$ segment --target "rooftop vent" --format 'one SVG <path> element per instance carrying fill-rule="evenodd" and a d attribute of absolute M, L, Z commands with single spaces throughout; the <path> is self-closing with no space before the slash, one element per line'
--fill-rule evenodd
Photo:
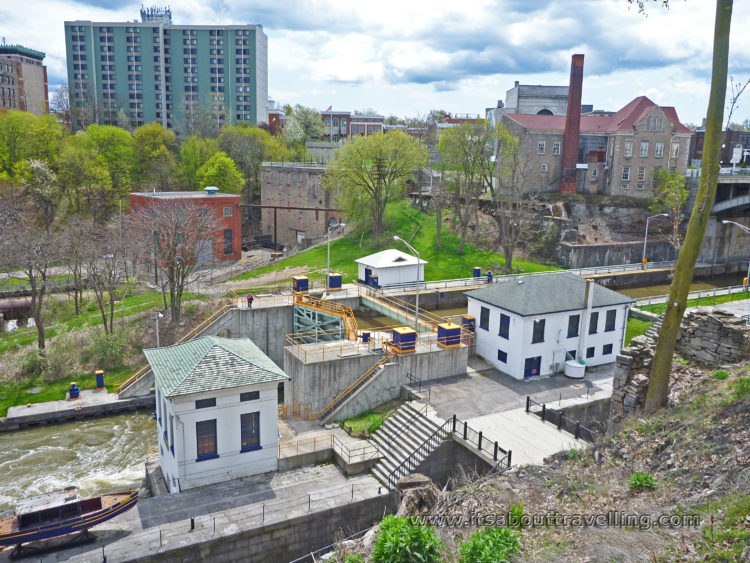
<path fill-rule="evenodd" d="M 203 189 L 209 195 L 215 195 L 219 190 L 219 188 L 214 186 L 209 186 Z"/>

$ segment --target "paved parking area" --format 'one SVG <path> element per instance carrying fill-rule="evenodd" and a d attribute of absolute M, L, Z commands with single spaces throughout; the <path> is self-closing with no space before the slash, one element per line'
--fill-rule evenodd
<path fill-rule="evenodd" d="M 470 359 L 466 375 L 456 376 L 438 380 L 422 388 L 422 393 L 436 410 L 440 417 L 447 418 L 455 414 L 463 420 L 489 414 L 525 407 L 526 396 L 530 395 L 536 402 L 552 404 L 562 400 L 578 397 L 583 398 L 604 391 L 611 390 L 611 382 L 614 370 L 614 364 L 591 370 L 584 379 L 572 379 L 563 375 L 520 381 L 491 368 L 481 360 L 475 357 Z"/>

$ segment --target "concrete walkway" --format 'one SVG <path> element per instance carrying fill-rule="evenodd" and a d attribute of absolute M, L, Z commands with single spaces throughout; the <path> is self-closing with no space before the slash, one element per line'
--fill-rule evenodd
<path fill-rule="evenodd" d="M 467 419 L 469 426 L 478 431 L 482 430 L 484 438 L 497 443 L 506 450 L 512 450 L 512 465 L 535 464 L 542 464 L 545 457 L 563 450 L 587 448 L 590 444 L 581 439 L 577 440 L 570 434 L 564 431 L 558 431 L 555 425 L 547 422 L 542 422 L 539 417 L 525 412 L 525 409 L 515 409 Z"/>
<path fill-rule="evenodd" d="M 346 477 L 333 465 L 321 465 L 277 473 L 270 473 L 216 484 L 191 490 L 178 494 L 143 499 L 129 512 L 93 528 L 92 533 L 98 538 L 95 543 L 60 551 L 33 559 L 46 562 L 59 561 L 102 561 L 103 548 L 109 562 L 131 560 L 152 556 L 163 547 L 183 546 L 189 548 L 191 540 L 189 516 L 195 516 L 196 535 L 209 536 L 215 534 L 219 536 L 317 511 L 384 494 L 378 482 L 372 476 Z M 0 562 L 9 561 L 9 549 L 0 553 Z"/>

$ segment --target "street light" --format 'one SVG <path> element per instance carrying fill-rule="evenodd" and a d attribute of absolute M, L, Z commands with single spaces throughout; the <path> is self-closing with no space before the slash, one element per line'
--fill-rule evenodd
<path fill-rule="evenodd" d="M 731 224 L 737 226 L 745 232 L 750 234 L 750 228 L 736 222 L 728 220 L 722 220 L 722 224 Z M 747 274 L 745 280 L 743 280 L 743 285 L 747 285 L 750 281 L 750 263 L 749 261 Z"/>
<path fill-rule="evenodd" d="M 662 216 L 664 217 L 668 217 L 668 213 L 663 213 L 657 215 L 651 216 L 647 218 L 646 225 L 642 258 L 642 265 L 641 269 L 645 270 L 647 261 L 646 260 L 646 252 L 648 233 L 648 228 L 650 220 L 654 218 Z"/>
<path fill-rule="evenodd" d="M 159 312 L 158 312 L 155 318 L 156 322 L 156 345 L 158 349 L 160 347 L 159 334 L 159 319 L 164 317 L 163 313 Z"/>
<path fill-rule="evenodd" d="M 405 244 L 408 249 L 414 254 L 417 259 L 417 286 L 415 302 L 415 328 L 418 334 L 419 332 L 419 327 L 418 323 L 419 317 L 419 300 L 420 278 L 420 265 L 421 261 L 420 257 L 420 253 L 407 242 L 398 236 L 394 234 L 393 239 L 395 241 L 400 241 Z"/>
<path fill-rule="evenodd" d="M 328 287 L 330 271 L 330 251 L 331 231 L 336 228 L 343 228 L 347 227 L 345 223 L 338 223 L 328 227 L 327 234 L 327 266 L 326 287 Z"/>

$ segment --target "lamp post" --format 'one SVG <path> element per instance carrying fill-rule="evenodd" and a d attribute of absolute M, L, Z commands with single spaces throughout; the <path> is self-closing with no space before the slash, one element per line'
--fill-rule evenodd
<path fill-rule="evenodd" d="M 646 225 L 644 240 L 641 269 L 645 270 L 647 261 L 646 260 L 646 253 L 648 233 L 648 229 L 650 220 L 654 218 L 662 216 L 664 217 L 668 217 L 668 213 L 661 213 L 663 214 L 658 214 L 647 218 Z"/>
<path fill-rule="evenodd" d="M 419 334 L 419 327 L 418 323 L 419 317 L 419 301 L 420 279 L 420 265 L 421 261 L 420 257 L 420 253 L 407 242 L 395 234 L 392 240 L 396 241 L 396 240 L 400 241 L 414 254 L 417 259 L 417 287 L 415 301 L 415 329 Z"/>
<path fill-rule="evenodd" d="M 156 347 L 158 348 L 160 347 L 159 328 L 159 319 L 163 317 L 163 313 L 159 312 L 158 312 L 155 318 L 156 322 Z"/>
<path fill-rule="evenodd" d="M 346 224 L 344 223 L 338 223 L 328 227 L 327 234 L 327 269 L 326 284 L 326 288 L 328 287 L 330 271 L 330 249 L 331 235 L 331 231 L 336 228 L 345 228 Z"/>
<path fill-rule="evenodd" d="M 733 221 L 727 220 L 722 220 L 722 224 L 731 224 L 742 229 L 746 233 L 750 234 L 750 228 Z M 747 274 L 745 280 L 743 280 L 743 285 L 747 285 L 750 281 L 750 263 L 749 261 Z"/>

